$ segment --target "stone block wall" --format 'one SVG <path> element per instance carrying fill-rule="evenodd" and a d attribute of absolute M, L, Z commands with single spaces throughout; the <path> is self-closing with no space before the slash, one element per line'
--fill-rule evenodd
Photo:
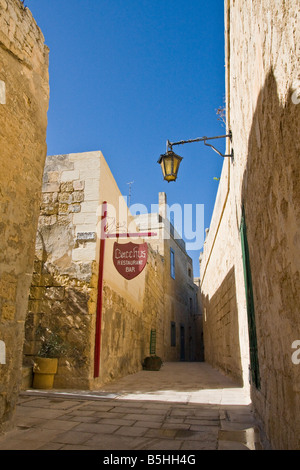
<path fill-rule="evenodd" d="M 234 139 L 234 147 L 237 152 L 236 173 L 237 190 L 240 203 L 244 205 L 252 277 L 261 388 L 252 387 L 252 399 L 258 415 L 263 422 L 268 436 L 275 449 L 300 449 L 299 431 L 300 427 L 300 365 L 292 362 L 293 342 L 300 339 L 299 307 L 300 303 L 300 264 L 299 260 L 300 194 L 299 190 L 300 158 L 299 131 L 300 109 L 299 99 L 300 87 L 299 77 L 300 5 L 297 1 L 252 1 L 250 16 L 242 1 L 232 3 L 230 13 L 230 121 Z"/>
<path fill-rule="evenodd" d="M 238 306 L 237 305 L 235 272 L 233 267 L 228 273 L 219 287 L 211 298 L 203 298 L 203 304 L 205 319 L 205 358 L 210 364 L 226 373 L 242 386 L 244 385 L 239 336 Z"/>
<path fill-rule="evenodd" d="M 22 377 L 22 347 L 24 339 L 24 325 L 27 308 L 28 294 L 33 270 L 35 237 L 37 226 L 43 170 L 46 153 L 46 141 L 47 113 L 49 97 L 48 58 L 49 51 L 44 42 L 44 37 L 28 9 L 23 6 L 19 0 L 0 0 L 0 158 L 1 162 L 0 183 L 0 234 L 1 238 L 0 249 L 0 340 L 5 349 L 5 363 L 0 363 L 0 432 L 12 427 L 15 406 Z"/>
<path fill-rule="evenodd" d="M 132 303 L 129 296 L 121 293 L 109 286 L 109 281 L 104 283 L 103 326 L 102 333 L 100 378 L 105 383 L 111 380 L 134 373 L 142 369 L 144 359 L 150 355 L 150 340 L 151 330 L 156 330 L 156 354 L 164 360 L 164 325 L 163 321 L 164 315 L 164 305 L 163 285 L 164 267 L 162 258 L 148 247 L 148 258 L 145 275 L 140 308 Z"/>
<path fill-rule="evenodd" d="M 250 361 L 249 354 L 247 313 L 243 271 L 240 229 L 243 209 L 246 224 L 252 282 L 260 384 L 251 383 L 251 394 L 255 410 L 274 449 L 300 449 L 299 433 L 300 415 L 299 396 L 300 365 L 292 361 L 293 343 L 299 339 L 300 328 L 298 311 L 299 299 L 299 179 L 299 120 L 300 116 L 299 85 L 299 2 L 275 0 L 244 2 L 240 0 L 225 0 L 226 57 L 226 78 L 227 124 L 233 135 L 234 161 L 225 161 L 211 226 L 205 245 L 201 267 L 202 289 L 207 310 L 207 320 L 203 326 L 208 330 L 205 355 L 214 362 L 218 353 L 214 352 L 212 339 L 224 313 L 214 303 L 215 295 L 230 280 L 229 273 L 234 272 L 238 320 L 230 327 L 232 335 L 238 321 L 240 353 L 243 379 L 247 386 L 247 371 Z M 220 367 L 226 370 L 227 366 L 225 358 Z M 233 306 L 229 311 L 232 317 L 236 315 Z M 216 343 L 222 353 L 224 348 Z"/>
<path fill-rule="evenodd" d="M 55 377 L 54 388 L 96 388 L 116 378 L 141 370 L 144 359 L 150 354 L 150 330 L 156 330 L 156 354 L 165 357 L 165 334 L 164 329 L 165 309 L 164 286 L 165 266 L 162 256 L 149 246 L 147 265 L 139 276 L 131 280 L 124 279 L 113 264 L 113 243 L 128 243 L 128 239 L 106 238 L 104 251 L 103 290 L 98 289 L 102 203 L 107 201 L 107 233 L 118 233 L 120 227 L 126 231 L 130 225 L 130 232 L 137 232 L 137 228 L 104 158 L 100 151 L 87 153 L 49 156 L 46 161 L 36 242 L 36 255 L 26 323 L 26 340 L 24 346 L 25 364 L 32 364 L 43 343 L 43 339 L 54 333 L 56 339 L 61 345 L 58 372 Z M 94 375 L 97 307 L 101 296 L 100 364 L 99 375 Z M 136 238 L 130 241 L 138 244 L 146 242 L 143 238 Z"/>
<path fill-rule="evenodd" d="M 33 278 L 29 298 L 29 305 L 26 323 L 26 340 L 24 346 L 25 362 L 30 364 L 42 346 L 43 338 L 48 339 L 49 335 L 58 335 L 53 338 L 61 344 L 58 373 L 55 378 L 55 387 L 90 387 L 93 354 L 92 348 L 97 300 L 97 231 L 100 184 L 100 152 L 90 152 L 90 153 L 50 156 L 46 158 L 38 227 L 36 241 L 36 253 Z"/>
<path fill-rule="evenodd" d="M 204 348 L 205 360 L 233 378 L 238 383 L 248 388 L 249 345 L 247 327 L 247 318 L 241 249 L 238 225 L 235 212 L 235 200 L 230 197 L 234 192 L 234 184 L 231 161 L 225 160 L 209 231 L 206 238 L 200 265 L 200 285 L 202 298 L 203 316 Z"/>
<path fill-rule="evenodd" d="M 199 311 L 197 298 L 198 288 L 194 283 L 192 261 L 186 252 L 185 243 L 174 230 L 174 228 L 167 219 L 167 201 L 166 194 L 161 192 L 159 195 L 158 213 L 147 214 L 143 214 L 136 217 L 136 221 L 142 231 L 151 230 L 158 235 L 149 239 L 148 243 L 156 253 L 160 254 L 163 260 L 163 272 L 160 281 L 161 287 L 158 293 L 158 298 L 164 298 L 164 313 L 161 319 L 161 326 L 163 345 L 161 352 L 162 357 L 166 361 L 179 361 L 181 360 L 192 361 L 199 357 L 200 353 L 202 339 L 198 326 L 199 319 L 198 316 Z M 172 248 L 175 262 L 175 276 L 171 276 L 171 265 L 170 252 Z M 174 328 L 174 344 L 171 344 L 171 328 Z M 155 294 L 158 289 L 154 289 Z M 200 333 L 196 335 L 196 331 Z"/>
<path fill-rule="evenodd" d="M 164 259 L 165 267 L 164 286 L 165 308 L 164 327 L 165 335 L 164 339 L 165 351 L 165 357 L 167 361 L 191 361 L 195 360 L 197 347 L 195 333 L 195 325 L 197 309 L 196 293 L 197 289 L 193 281 L 193 271 L 191 259 L 187 254 L 183 245 L 171 236 L 166 238 L 164 245 Z M 175 274 L 174 279 L 171 273 L 171 259 L 170 252 L 172 248 L 175 260 Z M 171 322 L 175 328 L 175 343 L 170 348 L 171 330 Z"/>

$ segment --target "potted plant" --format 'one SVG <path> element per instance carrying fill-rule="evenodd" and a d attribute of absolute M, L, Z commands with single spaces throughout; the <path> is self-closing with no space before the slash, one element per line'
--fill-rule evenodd
<path fill-rule="evenodd" d="M 34 374 L 33 383 L 33 388 L 38 389 L 49 389 L 53 388 L 54 379 L 58 366 L 58 358 L 62 355 L 65 350 L 64 342 L 58 334 L 48 328 L 39 328 L 37 333 L 40 334 L 41 347 L 35 358 L 33 369 Z"/>
<path fill-rule="evenodd" d="M 154 355 L 150 355 L 152 356 L 149 356 L 144 359 L 143 368 L 144 370 L 159 371 L 162 365 L 162 359 L 158 356 Z"/>
<path fill-rule="evenodd" d="M 151 329 L 150 336 L 150 355 L 144 359 L 144 361 L 142 365 L 144 370 L 149 370 L 156 371 L 160 370 L 160 369 L 162 365 L 162 359 L 158 356 L 156 354 L 156 329 Z"/>

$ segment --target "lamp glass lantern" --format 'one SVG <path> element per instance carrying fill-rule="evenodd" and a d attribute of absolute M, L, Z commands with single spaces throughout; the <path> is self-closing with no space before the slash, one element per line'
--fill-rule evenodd
<path fill-rule="evenodd" d="M 181 162 L 183 158 L 176 154 L 171 150 L 168 150 L 166 153 L 161 155 L 158 161 L 158 162 L 161 166 L 162 171 L 164 179 L 168 182 L 175 181 L 176 181 L 179 168 Z"/>

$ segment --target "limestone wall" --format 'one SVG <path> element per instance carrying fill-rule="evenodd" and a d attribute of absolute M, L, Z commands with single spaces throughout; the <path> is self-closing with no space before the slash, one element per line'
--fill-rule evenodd
<path fill-rule="evenodd" d="M 51 156 L 46 158 L 38 227 L 36 239 L 36 253 L 33 278 L 30 291 L 28 311 L 26 322 L 26 339 L 24 350 L 27 364 L 31 364 L 42 345 L 44 339 L 53 338 L 54 341 L 61 343 L 62 348 L 58 371 L 54 386 L 89 387 L 92 378 L 94 333 L 94 328 L 97 300 L 97 252 L 98 248 L 97 235 L 97 225 L 99 218 L 97 211 L 100 201 L 100 152 Z"/>
<path fill-rule="evenodd" d="M 51 337 L 60 344 L 58 373 L 55 377 L 54 388 L 95 388 L 116 378 L 141 370 L 144 359 L 150 354 L 150 330 L 156 330 L 156 354 L 164 357 L 164 317 L 165 307 L 163 285 L 165 267 L 162 257 L 149 246 L 147 265 L 140 275 L 131 280 L 125 279 L 116 269 L 113 262 L 113 244 L 144 243 L 145 239 L 138 237 L 130 239 L 105 238 L 103 272 L 103 289 L 99 287 L 100 260 L 103 256 L 100 250 L 101 218 L 105 201 L 107 205 L 106 233 L 110 235 L 130 232 L 134 233 L 138 230 L 104 158 L 100 151 L 87 153 L 49 156 L 46 161 L 36 244 L 35 270 L 30 291 L 29 306 L 26 322 L 26 339 L 24 347 L 25 363 L 32 364 L 45 339 Z M 100 312 L 101 321 L 100 332 L 100 366 L 96 376 L 94 368 L 95 362 L 96 320 Z"/>
<path fill-rule="evenodd" d="M 0 339 L 5 345 L 5 363 L 0 365 L 0 432 L 13 424 L 12 418 L 21 380 L 22 348 L 24 337 L 24 324 L 27 307 L 27 302 L 34 261 L 34 246 L 39 210 L 39 204 L 46 147 L 47 110 L 49 97 L 48 76 L 48 49 L 45 45 L 43 35 L 34 20 L 29 10 L 24 8 L 19 0 L 1 0 L 0 5 L 0 157 L 1 161 L 0 184 L 0 234 L 1 238 L 0 249 Z"/>
<path fill-rule="evenodd" d="M 143 290 L 137 292 L 137 296 L 142 302 L 140 308 L 131 303 L 129 294 L 120 293 L 119 289 L 113 289 L 108 280 L 104 284 L 103 325 L 101 336 L 101 353 L 100 376 L 101 382 L 106 383 L 112 380 L 141 370 L 145 358 L 150 355 L 150 338 L 151 330 L 156 330 L 156 354 L 164 358 L 163 338 L 164 334 L 163 325 L 164 299 L 162 281 L 164 268 L 162 259 L 149 248 L 147 265 L 143 282 Z M 137 285 L 133 280 L 125 282 Z"/>
<path fill-rule="evenodd" d="M 159 297 L 164 299 L 164 311 L 162 319 L 163 345 L 161 355 L 165 361 L 178 361 L 182 360 L 191 361 L 199 359 L 202 339 L 201 330 L 199 327 L 199 311 L 197 295 L 198 293 L 198 288 L 194 283 L 192 261 L 186 251 L 184 241 L 180 238 L 167 218 L 167 199 L 165 193 L 159 193 L 159 213 L 143 214 L 135 218 L 141 230 L 151 230 L 158 235 L 149 239 L 148 242 L 151 246 L 163 259 L 163 272 L 160 280 L 161 286 Z M 174 254 L 174 272 L 171 271 L 171 249 Z M 174 339 L 171 344 L 171 329 L 173 328 Z"/>
<path fill-rule="evenodd" d="M 241 376 L 246 386 L 249 361 L 248 328 L 241 245 L 240 227 L 243 206 L 247 230 L 256 328 L 260 385 L 251 384 L 251 393 L 255 409 L 264 426 L 273 447 L 279 449 L 299 449 L 300 398 L 299 393 L 300 366 L 292 362 L 292 343 L 299 339 L 299 219 L 299 101 L 299 1 L 254 1 L 250 4 L 241 0 L 227 0 L 225 5 L 227 124 L 233 134 L 234 161 L 224 163 L 216 205 L 201 264 L 201 279 L 206 319 L 204 323 L 205 355 L 207 359 L 235 377 Z M 233 281 L 235 285 L 234 291 L 230 286 Z"/>
<path fill-rule="evenodd" d="M 162 333 L 159 329 L 164 310 L 164 304 L 161 294 L 163 267 L 162 258 L 149 248 L 147 264 L 144 270 L 136 278 L 129 280 L 125 279 L 116 269 L 113 263 L 113 250 L 115 242 L 122 245 L 130 242 L 138 244 L 150 241 L 141 237 L 128 238 L 116 238 L 106 239 L 105 246 L 104 271 L 104 282 L 102 320 L 100 366 L 99 382 L 103 383 L 141 370 L 144 359 L 150 352 L 150 337 L 151 329 L 156 329 L 157 335 L 157 355 L 161 350 Z M 118 233 L 137 233 L 138 229 L 133 217 L 130 213 L 107 164 L 104 159 L 101 163 L 101 201 L 106 201 L 108 205 L 107 215 L 108 231 L 111 235 Z"/>
<path fill-rule="evenodd" d="M 165 315 L 164 319 L 165 325 L 165 336 L 164 340 L 165 350 L 165 359 L 168 361 L 178 361 L 182 360 L 191 361 L 195 360 L 196 356 L 195 317 L 197 313 L 197 306 L 196 295 L 197 289 L 193 282 L 193 273 L 191 260 L 184 249 L 172 238 L 165 240 L 165 253 L 164 257 L 165 269 L 164 285 L 165 307 Z M 174 252 L 175 262 L 175 276 L 171 276 L 171 259 L 170 252 L 171 248 Z M 175 343 L 170 347 L 171 328 L 171 323 L 174 323 L 175 333 Z"/>

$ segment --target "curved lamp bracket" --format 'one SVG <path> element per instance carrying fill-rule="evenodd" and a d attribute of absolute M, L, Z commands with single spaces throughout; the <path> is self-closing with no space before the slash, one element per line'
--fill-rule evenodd
<path fill-rule="evenodd" d="M 169 182 L 176 181 L 179 168 L 181 162 L 183 158 L 175 154 L 172 147 L 176 145 L 180 145 L 188 143 L 197 142 L 203 141 L 205 145 L 210 147 L 217 153 L 224 158 L 229 157 L 233 160 L 233 149 L 230 155 L 224 155 L 212 145 L 206 142 L 209 140 L 224 138 L 230 138 L 230 142 L 232 142 L 232 134 L 230 130 L 227 135 L 212 137 L 205 137 L 183 141 L 173 142 L 173 143 L 167 140 L 166 154 L 160 155 L 158 162 L 161 166 L 163 174 L 164 179 Z"/>
<path fill-rule="evenodd" d="M 229 138 L 232 143 L 232 133 L 230 130 L 229 133 L 226 135 L 211 137 L 203 137 L 195 139 L 178 141 L 179 142 L 171 142 L 167 139 L 167 152 L 172 151 L 172 147 L 175 145 L 180 145 L 188 143 L 197 142 L 203 141 L 205 145 L 210 147 L 223 158 L 230 157 L 231 157 L 233 161 L 234 154 L 232 148 L 231 154 L 227 155 L 223 154 L 212 145 L 206 142 L 209 140 L 211 140 L 223 138 Z"/>
<path fill-rule="evenodd" d="M 223 154 L 212 145 L 208 143 L 207 142 L 205 138 L 204 137 L 204 141 L 203 139 L 205 145 L 210 147 L 217 153 L 222 157 L 224 158 L 229 157 L 231 157 L 232 161 L 234 158 L 234 152 L 232 148 L 231 153 L 232 154 L 226 155 Z M 227 135 L 228 138 L 230 136 L 231 139 L 231 133 L 228 137 Z"/>

